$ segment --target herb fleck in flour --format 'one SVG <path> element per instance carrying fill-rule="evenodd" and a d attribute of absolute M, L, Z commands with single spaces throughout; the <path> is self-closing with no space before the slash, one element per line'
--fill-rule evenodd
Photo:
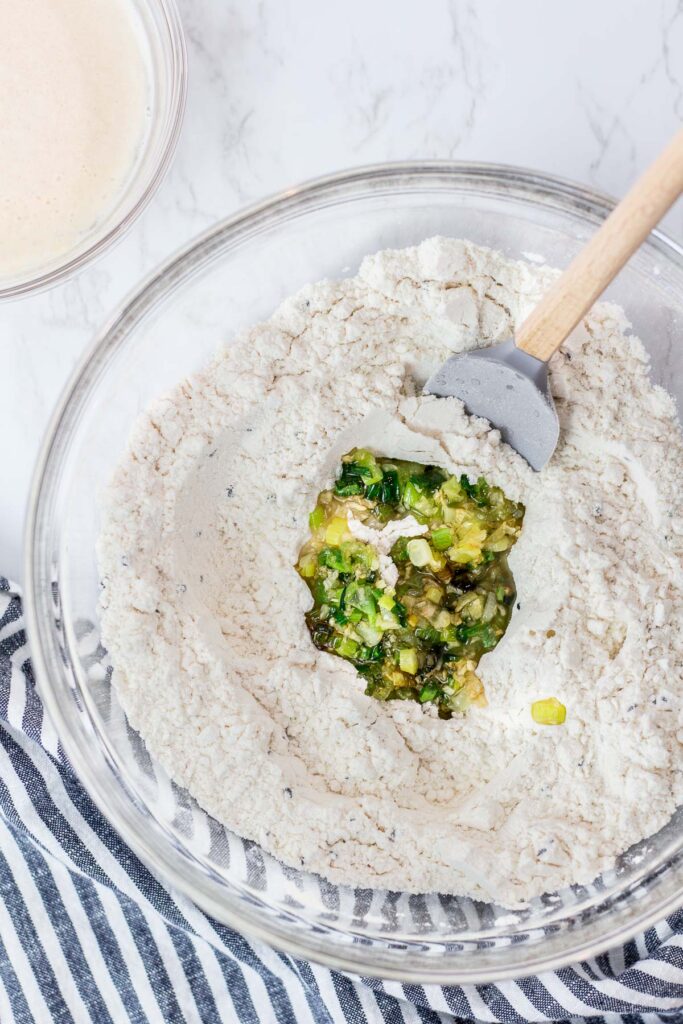
<path fill-rule="evenodd" d="M 573 882 L 587 883 L 631 844 L 662 827 L 683 798 L 681 684 L 683 661 L 683 519 L 681 515 L 683 443 L 670 396 L 650 383 L 645 352 L 616 307 L 599 304 L 550 365 L 562 431 L 558 451 L 544 471 L 535 475 L 484 421 L 469 418 L 457 401 L 418 397 L 421 382 L 448 354 L 508 337 L 556 274 L 459 241 L 433 238 L 414 248 L 368 256 L 355 279 L 309 285 L 224 350 L 206 370 L 159 401 L 140 419 L 107 494 L 99 556 L 103 580 L 102 627 L 122 705 L 152 753 L 207 811 L 283 860 L 351 885 L 454 892 L 513 905 Z M 340 455 L 359 443 L 387 456 L 440 464 L 452 471 L 484 476 L 527 505 L 523 532 L 510 557 L 519 602 L 503 641 L 478 666 L 490 705 L 446 722 L 412 702 L 380 703 L 363 695 L 364 683 L 348 663 L 314 649 L 303 618 L 311 595 L 293 568 L 317 493 L 330 480 Z M 532 722 L 530 704 L 553 695 L 569 709 L 565 726 L 550 729 Z"/>

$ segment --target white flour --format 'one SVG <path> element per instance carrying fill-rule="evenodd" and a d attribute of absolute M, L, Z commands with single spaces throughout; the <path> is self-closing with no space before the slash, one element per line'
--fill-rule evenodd
<path fill-rule="evenodd" d="M 397 582 L 399 575 L 397 567 L 391 558 L 389 553 L 395 542 L 399 537 L 412 538 L 421 536 L 428 532 L 427 526 L 418 523 L 414 516 L 410 515 L 386 523 L 381 530 L 367 526 L 348 513 L 347 518 L 350 533 L 362 541 L 371 545 L 378 554 L 379 572 L 387 587 L 394 588 Z"/>
<path fill-rule="evenodd" d="M 355 279 L 310 285 L 226 349 L 207 370 L 156 403 L 139 422 L 109 491 L 100 548 L 103 630 L 122 704 L 154 755 L 207 811 L 285 861 L 349 884 L 469 894 L 511 905 L 572 882 L 588 882 L 632 843 L 662 827 L 683 797 L 680 699 L 683 607 L 681 490 L 683 446 L 670 397 L 649 383 L 643 345 L 626 334 L 622 311 L 600 304 L 550 365 L 562 430 L 558 453 L 537 476 L 484 422 L 467 418 L 458 402 L 414 397 L 428 373 L 449 353 L 509 336 L 555 274 L 462 242 L 434 238 L 416 248 L 368 256 Z M 328 482 L 340 455 L 361 441 L 384 455 L 434 462 L 494 481 L 527 507 L 523 532 L 510 558 L 519 600 L 504 641 L 479 664 L 490 706 L 449 722 L 410 702 L 381 703 L 363 695 L 364 683 L 348 663 L 313 648 L 303 619 L 311 597 L 293 567 L 317 492 Z M 535 726 L 529 711 L 533 700 L 558 697 L 569 709 L 564 727 Z"/>

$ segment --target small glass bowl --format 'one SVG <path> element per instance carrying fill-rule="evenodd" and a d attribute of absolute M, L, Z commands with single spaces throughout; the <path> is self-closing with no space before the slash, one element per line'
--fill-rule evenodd
<path fill-rule="evenodd" d="M 38 687 L 74 769 L 106 817 L 141 858 L 215 918 L 287 952 L 346 971 L 415 983 L 481 983 L 553 969 L 607 949 L 671 913 L 683 893 L 683 827 L 679 814 L 661 832 L 631 849 L 597 882 L 538 898 L 524 912 L 437 894 L 420 896 L 335 886 L 305 871 L 285 868 L 253 843 L 243 841 L 214 821 L 155 765 L 127 723 L 112 689 L 106 653 L 100 645 L 96 609 L 100 587 L 94 549 L 99 527 L 98 494 L 123 452 L 134 417 L 153 399 L 205 364 L 219 346 L 245 326 L 269 315 L 281 300 L 306 282 L 353 273 L 364 255 L 377 249 L 415 244 L 434 233 L 467 238 L 510 254 L 565 266 L 613 206 L 610 199 L 562 180 L 509 167 L 438 162 L 369 167 L 315 181 L 253 207 L 214 227 L 149 277 L 109 321 L 74 375 L 53 417 L 36 471 L 26 534 L 26 612 Z M 683 319 L 683 251 L 657 231 L 650 236 L 607 293 L 622 305 L 651 353 L 653 378 L 683 399 L 683 349 L 677 336 Z"/>
<path fill-rule="evenodd" d="M 184 114 L 187 80 L 187 62 L 184 35 L 175 0 L 130 0 L 137 22 L 148 70 L 149 88 L 148 110 L 144 135 L 138 146 L 134 163 L 113 202 L 91 229 L 82 236 L 75 247 L 37 267 L 32 267 L 16 275 L 0 277 L 0 300 L 13 298 L 50 288 L 95 259 L 122 237 L 145 208 L 158 188 L 168 168 L 177 144 Z"/>

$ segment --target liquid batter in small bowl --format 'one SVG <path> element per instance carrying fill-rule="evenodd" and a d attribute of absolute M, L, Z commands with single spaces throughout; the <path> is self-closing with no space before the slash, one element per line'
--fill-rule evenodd
<path fill-rule="evenodd" d="M 0 0 L 0 227 L 0 296 L 12 295 L 52 283 L 99 252 L 127 226 L 152 193 L 172 153 L 181 116 L 184 87 L 184 52 L 174 9 L 161 0 L 37 0 L 29 5 Z"/>

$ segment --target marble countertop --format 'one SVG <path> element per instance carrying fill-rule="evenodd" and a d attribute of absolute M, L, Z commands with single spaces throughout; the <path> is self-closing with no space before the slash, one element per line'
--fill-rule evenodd
<path fill-rule="evenodd" d="M 50 292 L 0 306 L 0 428 L 3 474 L 0 503 L 0 573 L 21 580 L 21 540 L 25 506 L 34 460 L 51 410 L 73 366 L 105 318 L 142 275 L 201 230 L 242 205 L 310 177 L 358 164 L 421 157 L 492 161 L 523 165 L 573 178 L 619 196 L 683 119 L 683 8 L 679 0 L 583 0 L 550 4 L 537 0 L 433 0 L 355 1 L 335 5 L 299 0 L 179 0 L 188 40 L 190 80 L 186 119 L 174 165 L 150 207 L 119 246 L 74 279 Z M 683 239 L 683 213 L 680 202 L 664 223 L 671 235 Z"/>

